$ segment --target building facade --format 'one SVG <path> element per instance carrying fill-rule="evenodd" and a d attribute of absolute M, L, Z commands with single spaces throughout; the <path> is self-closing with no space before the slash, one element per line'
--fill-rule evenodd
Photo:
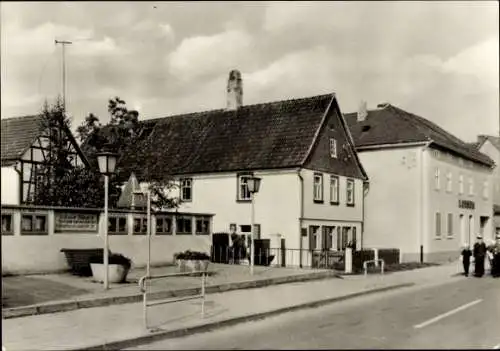
<path fill-rule="evenodd" d="M 370 185 L 365 204 L 365 224 L 364 247 L 393 247 L 401 249 L 401 261 L 443 261 L 456 258 L 462 243 L 474 243 L 476 234 L 481 233 L 487 238 L 493 237 L 493 219 L 491 187 L 492 160 L 427 120 L 388 104 L 382 104 L 375 111 L 361 108 L 359 112 L 346 115 L 361 161 L 370 178 Z"/>
<path fill-rule="evenodd" d="M 178 188 L 171 196 L 179 196 L 182 202 L 179 211 L 214 214 L 212 232 L 229 232 L 235 227 L 238 234 L 251 234 L 251 195 L 248 189 L 248 178 L 254 176 L 262 178 L 260 190 L 254 197 L 255 219 L 254 233 L 257 238 L 270 239 L 272 248 L 287 248 L 286 265 L 306 266 L 311 264 L 311 250 L 342 250 L 352 240 L 360 248 L 362 244 L 363 193 L 367 178 L 355 151 L 352 139 L 334 93 L 304 98 L 243 106 L 243 93 L 241 75 L 238 71 L 231 71 L 227 87 L 227 107 L 222 109 L 141 121 L 144 130 L 137 144 L 124 151 L 117 164 L 117 169 L 125 181 L 133 172 L 141 184 L 170 174 L 176 180 Z"/>

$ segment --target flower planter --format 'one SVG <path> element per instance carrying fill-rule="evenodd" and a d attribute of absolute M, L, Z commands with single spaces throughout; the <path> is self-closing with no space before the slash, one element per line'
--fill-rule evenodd
<path fill-rule="evenodd" d="M 209 261 L 210 260 L 190 260 L 178 259 L 177 261 L 176 259 L 176 264 L 179 269 L 181 272 L 198 271 L 206 271 L 208 267 Z"/>
<path fill-rule="evenodd" d="M 120 283 L 125 282 L 129 269 L 123 265 L 117 264 L 108 264 L 108 283 Z M 104 282 L 105 270 L 105 265 L 98 263 L 92 263 L 90 264 L 94 281 L 100 282 Z"/>

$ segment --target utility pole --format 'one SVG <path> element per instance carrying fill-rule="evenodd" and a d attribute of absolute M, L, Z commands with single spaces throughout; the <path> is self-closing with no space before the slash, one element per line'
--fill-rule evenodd
<path fill-rule="evenodd" d="M 54 44 L 61 44 L 62 46 L 62 84 L 63 90 L 62 94 L 63 98 L 63 106 L 65 113 L 66 111 L 66 75 L 65 54 L 65 46 L 73 43 L 69 41 L 63 41 L 65 40 L 60 41 L 56 39 Z"/>

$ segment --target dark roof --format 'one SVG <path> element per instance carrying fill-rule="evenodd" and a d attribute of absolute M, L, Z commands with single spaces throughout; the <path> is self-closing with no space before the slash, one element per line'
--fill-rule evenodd
<path fill-rule="evenodd" d="M 41 116 L 24 116 L 22 117 L 18 117 L 3 119 L 1 121 L 1 164 L 4 166 L 11 164 L 21 157 L 24 153 L 32 144 L 40 132 L 40 124 Z"/>
<path fill-rule="evenodd" d="M 117 164 L 117 171 L 120 179 L 125 180 L 134 172 L 139 180 L 144 179 L 144 170 L 150 166 L 154 166 L 151 177 L 156 178 L 163 174 L 176 175 L 234 171 L 298 167 L 303 165 L 309 154 L 325 115 L 335 98 L 334 93 L 311 97 L 251 105 L 246 105 L 234 110 L 221 109 L 203 112 L 186 114 L 140 121 L 144 128 L 143 136 L 133 145 L 129 145 L 120 152 L 121 156 Z M 87 150 L 87 143 L 83 143 L 82 150 Z"/>
<path fill-rule="evenodd" d="M 42 131 L 42 115 L 32 115 L 30 116 L 26 116 L 7 118 L 1 120 L 1 166 L 9 166 L 19 160 L 35 141 Z M 69 128 L 64 127 L 65 131 L 73 146 L 83 162 L 88 166 L 88 161 L 84 153 L 82 152 Z"/>
<path fill-rule="evenodd" d="M 383 105 L 380 109 L 368 111 L 368 115 L 364 122 L 357 122 L 357 113 L 349 113 L 344 116 L 348 124 L 354 140 L 357 149 L 370 146 L 380 146 L 390 144 L 394 145 L 421 142 L 427 142 L 455 153 L 470 160 L 478 162 L 491 167 L 494 163 L 490 158 L 427 119 L 405 111 L 395 106 L 388 104 Z"/>
<path fill-rule="evenodd" d="M 500 151 L 500 137 L 488 135 L 479 135 L 478 138 L 478 142 L 475 143 L 477 149 L 481 148 L 484 143 L 488 140 Z"/>

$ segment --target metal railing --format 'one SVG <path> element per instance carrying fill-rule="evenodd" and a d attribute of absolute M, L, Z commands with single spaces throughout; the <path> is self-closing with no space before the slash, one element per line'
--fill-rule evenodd
<path fill-rule="evenodd" d="M 146 329 L 150 329 L 148 323 L 148 317 L 147 308 L 151 306 L 171 303 L 189 300 L 198 299 L 202 299 L 201 308 L 201 317 L 204 318 L 205 308 L 205 293 L 206 277 L 207 271 L 195 271 L 191 272 L 187 272 L 173 273 L 163 275 L 153 276 L 149 276 L 147 275 L 140 278 L 138 283 L 141 291 L 143 295 L 143 311 L 144 325 Z M 200 294 L 176 298 L 167 299 L 163 300 L 157 300 L 149 302 L 147 300 L 147 296 L 148 292 L 145 286 L 145 282 L 163 278 L 182 276 L 188 276 L 197 275 L 201 273 L 201 292 Z"/>
<path fill-rule="evenodd" d="M 367 271 L 368 267 L 367 267 L 369 263 L 373 263 L 375 264 L 378 262 L 382 263 L 381 264 L 381 274 L 384 274 L 384 267 L 385 263 L 383 259 L 375 259 L 377 260 L 372 260 L 364 261 L 363 264 L 364 274 L 365 278 L 367 275 Z"/>
<path fill-rule="evenodd" d="M 255 248 L 255 266 L 285 267 L 296 267 L 343 270 L 344 251 L 325 250 L 292 249 L 286 248 Z M 213 246 L 211 254 L 211 261 L 215 263 L 234 264 L 240 264 L 249 260 L 250 256 L 250 250 L 239 248 L 235 250 L 231 247 Z"/>

